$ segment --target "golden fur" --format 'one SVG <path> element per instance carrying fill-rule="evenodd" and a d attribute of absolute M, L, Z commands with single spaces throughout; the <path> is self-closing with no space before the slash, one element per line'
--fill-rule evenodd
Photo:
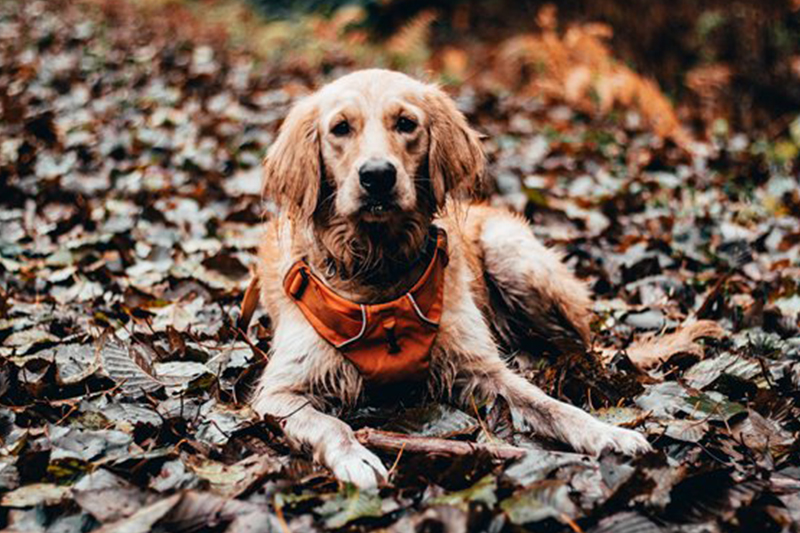
<path fill-rule="evenodd" d="M 473 395 L 486 398 L 503 395 L 537 433 L 565 441 L 578 450 L 595 454 L 609 448 L 629 454 L 649 450 L 649 443 L 636 432 L 604 424 L 579 409 L 553 399 L 509 369 L 501 357 L 501 347 L 525 338 L 555 353 L 585 349 L 589 341 L 590 294 L 585 285 L 571 274 L 558 254 L 540 244 L 523 218 L 501 209 L 467 203 L 461 198 L 483 174 L 484 156 L 478 135 L 442 90 L 394 72 L 368 69 L 343 77 L 297 104 L 290 112 L 265 161 L 265 193 L 278 207 L 278 213 L 268 222 L 259 253 L 258 272 L 262 301 L 275 326 L 271 357 L 252 401 L 257 412 L 280 417 L 291 443 L 308 449 L 339 478 L 363 486 L 374 485 L 387 475 L 380 460 L 356 441 L 351 427 L 322 411 L 327 396 L 349 405 L 360 399 L 363 383 L 355 367 L 317 334 L 282 288 L 282 280 L 292 264 L 304 257 L 332 289 L 357 302 L 377 302 L 398 297 L 417 281 L 424 265 L 418 262 L 430 224 L 440 225 L 448 232 L 450 261 L 445 274 L 444 310 L 433 350 L 429 386 L 432 393 L 463 402 Z M 372 210 L 358 179 L 363 163 L 376 158 L 390 162 L 398 169 L 390 209 Z M 402 118 L 415 122 L 414 131 Z"/>

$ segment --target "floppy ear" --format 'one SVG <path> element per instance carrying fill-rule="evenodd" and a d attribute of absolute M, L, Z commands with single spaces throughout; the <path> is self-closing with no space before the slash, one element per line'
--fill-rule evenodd
<path fill-rule="evenodd" d="M 317 123 L 318 111 L 314 101 L 308 98 L 301 101 L 292 108 L 281 127 L 277 138 L 268 150 L 264 163 L 264 179 L 263 190 L 264 196 L 274 201 L 278 206 L 288 208 L 290 213 L 310 218 L 315 210 L 318 198 L 321 178 L 319 133 Z"/>
<path fill-rule="evenodd" d="M 485 157 L 480 140 L 480 135 L 469 126 L 465 117 L 456 107 L 452 99 L 437 87 L 429 87 L 424 99 L 424 105 L 428 118 L 430 141 L 428 160 L 429 164 L 429 173 L 434 195 L 438 206 L 443 206 L 447 195 L 459 190 L 471 191 L 482 177 L 485 164 Z"/>

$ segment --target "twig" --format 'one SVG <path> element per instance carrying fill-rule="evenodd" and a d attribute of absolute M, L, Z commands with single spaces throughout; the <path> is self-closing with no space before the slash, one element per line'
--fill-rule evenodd
<path fill-rule="evenodd" d="M 268 355 L 256 346 L 248 337 L 246 332 L 241 329 L 237 327 L 236 331 L 242 339 L 253 351 L 256 355 L 261 356 L 263 360 L 268 361 L 269 359 Z"/>
<path fill-rule="evenodd" d="M 475 401 L 474 393 L 470 395 L 471 404 L 475 413 L 476 418 L 482 431 L 486 438 L 490 442 L 495 440 L 491 433 L 489 432 L 488 428 L 485 423 L 481 416 Z"/>
<path fill-rule="evenodd" d="M 730 277 L 730 273 L 724 273 L 717 281 L 708 294 L 708 295 L 700 307 L 695 313 L 695 318 L 702 319 L 706 317 L 711 307 L 723 288 L 723 285 L 727 282 Z"/>
<path fill-rule="evenodd" d="M 307 406 L 311 403 L 311 400 L 308 400 L 302 404 L 286 415 L 273 417 L 278 421 L 279 422 L 280 422 L 289 418 Z"/>
<path fill-rule="evenodd" d="M 527 453 L 524 449 L 508 445 L 492 445 L 421 436 L 407 435 L 368 428 L 362 428 L 355 433 L 357 439 L 361 444 L 374 449 L 393 453 L 403 449 L 405 453 L 422 453 L 450 457 L 466 456 L 481 453 L 486 453 L 499 460 L 519 459 Z"/>
<path fill-rule="evenodd" d="M 405 449 L 405 444 L 403 444 L 398 453 L 394 462 L 387 475 L 387 479 L 390 480 L 392 479 L 393 475 L 397 468 L 399 464 L 401 458 Z"/>
<path fill-rule="evenodd" d="M 565 513 L 560 513 L 559 517 L 562 522 L 566 524 L 570 527 L 574 533 L 584 533 L 580 526 Z"/>
<path fill-rule="evenodd" d="M 275 512 L 275 514 L 282 532 L 285 533 L 292 533 L 285 519 L 282 509 L 282 505 L 278 504 L 277 495 L 273 500 L 273 505 Z"/>
<path fill-rule="evenodd" d="M 59 419 L 56 423 L 56 425 L 60 425 L 62 423 L 68 418 L 76 411 L 78 410 L 78 404 L 73 404 L 68 410 L 66 414 Z"/>

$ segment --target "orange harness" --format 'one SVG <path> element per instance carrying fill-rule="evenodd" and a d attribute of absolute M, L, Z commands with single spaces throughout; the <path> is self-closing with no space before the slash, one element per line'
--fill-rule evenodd
<path fill-rule="evenodd" d="M 443 307 L 444 271 L 448 261 L 446 233 L 437 227 L 436 246 L 426 270 L 418 281 L 406 294 L 389 302 L 374 304 L 360 304 L 352 302 L 338 295 L 313 274 L 305 261 L 298 261 L 291 267 L 284 280 L 284 290 L 295 302 L 314 329 L 358 368 L 364 379 L 371 383 L 384 383 L 422 378 L 429 368 L 431 350 L 436 337 Z M 255 277 L 244 296 L 241 323 L 248 324 L 257 303 L 258 284 Z"/>

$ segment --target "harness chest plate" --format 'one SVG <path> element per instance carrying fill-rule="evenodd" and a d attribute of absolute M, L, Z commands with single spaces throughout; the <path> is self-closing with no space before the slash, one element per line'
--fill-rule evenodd
<path fill-rule="evenodd" d="M 320 335 L 355 365 L 366 381 L 373 383 L 384 383 L 422 378 L 428 371 L 432 347 L 437 334 L 443 306 L 445 268 L 448 261 L 446 232 L 437 227 L 435 250 L 423 275 L 406 294 L 389 302 L 374 304 L 357 304 L 338 295 L 313 274 L 305 261 L 298 261 L 291 267 L 284 280 L 284 290 L 293 299 L 309 322 Z"/>

